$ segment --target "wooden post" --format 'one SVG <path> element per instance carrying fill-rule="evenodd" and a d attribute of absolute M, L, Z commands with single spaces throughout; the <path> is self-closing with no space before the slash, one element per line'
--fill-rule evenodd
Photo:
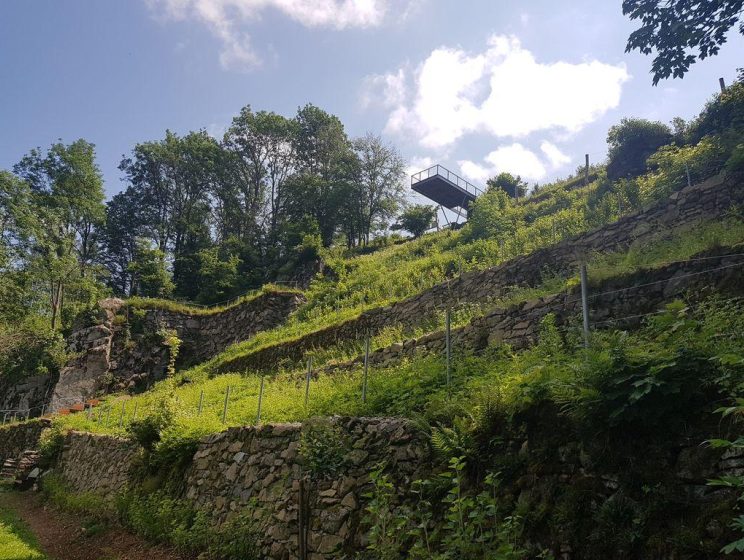
<path fill-rule="evenodd" d="M 125 410 L 126 401 L 122 401 L 122 406 L 119 423 L 119 428 L 122 428 L 123 426 L 123 421 Z"/>
<path fill-rule="evenodd" d="M 135 405 L 132 416 L 132 422 L 135 422 L 136 420 L 138 408 L 138 402 L 135 402 Z"/>
<path fill-rule="evenodd" d="M 229 384 L 226 388 L 225 398 L 224 401 L 222 419 L 222 423 L 226 422 L 228 406 L 229 397 L 230 393 L 230 387 Z"/>
<path fill-rule="evenodd" d="M 264 388 L 264 379 L 265 379 L 264 375 L 261 375 L 259 392 L 258 399 L 257 414 L 256 421 L 256 425 L 260 424 L 261 414 L 262 400 Z"/>
<path fill-rule="evenodd" d="M 451 388 L 451 309 L 448 307 L 446 311 L 445 320 L 445 332 L 446 354 L 446 379 L 448 394 Z"/>
<path fill-rule="evenodd" d="M 367 397 L 368 370 L 369 364 L 370 340 L 369 334 L 367 334 L 365 341 L 364 369 L 362 389 L 362 399 L 363 403 L 366 403 Z"/>
<path fill-rule="evenodd" d="M 585 154 L 585 184 L 589 184 L 589 154 Z"/>
<path fill-rule="evenodd" d="M 689 167 L 687 162 L 685 162 L 685 166 L 687 182 L 687 186 L 690 187 L 691 185 L 691 177 Z"/>
<path fill-rule="evenodd" d="M 306 378 L 304 404 L 306 410 L 308 406 L 309 396 L 310 383 L 312 372 L 312 357 L 308 358 Z"/>
<path fill-rule="evenodd" d="M 110 423 L 110 418 L 112 406 L 111 407 L 110 403 L 107 409 L 107 412 L 105 421 L 105 425 L 108 426 Z"/>
<path fill-rule="evenodd" d="M 200 397 L 198 407 L 197 415 L 200 416 L 202 412 L 203 406 L 204 392 L 203 388 L 200 393 Z"/>
<path fill-rule="evenodd" d="M 586 264 L 582 262 L 580 270 L 581 288 L 581 297 L 582 307 L 583 325 L 584 347 L 589 348 L 589 321 L 588 298 L 588 290 L 587 271 Z"/>
<path fill-rule="evenodd" d="M 725 82 L 723 77 L 720 77 L 719 80 L 719 84 L 721 92 L 722 93 L 724 93 L 726 89 L 726 87 Z"/>

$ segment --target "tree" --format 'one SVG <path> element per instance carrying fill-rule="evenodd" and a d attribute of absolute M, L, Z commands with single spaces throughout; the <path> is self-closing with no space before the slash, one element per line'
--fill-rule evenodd
<path fill-rule="evenodd" d="M 173 294 L 174 285 L 166 268 L 165 255 L 162 250 L 152 248 L 149 241 L 138 239 L 136 245 L 136 249 L 133 261 L 129 263 L 128 270 L 132 275 L 132 295 L 147 297 L 167 298 Z"/>
<path fill-rule="evenodd" d="M 739 21 L 744 5 L 744 0 L 624 0 L 622 5 L 624 14 L 629 15 L 631 20 L 640 20 L 642 26 L 630 34 L 625 51 L 637 50 L 644 54 L 656 53 L 652 66 L 653 84 L 657 85 L 660 80 L 673 76 L 681 79 L 695 62 L 717 54 L 727 39 L 727 34 Z M 740 24 L 738 29 L 744 35 L 744 24 Z"/>
<path fill-rule="evenodd" d="M 27 183 L 31 190 L 30 209 L 18 210 L 24 219 L 20 229 L 25 240 L 29 271 L 44 282 L 47 289 L 52 329 L 57 328 L 67 295 L 74 295 L 72 304 L 86 305 L 99 294 L 101 284 L 87 274 L 95 258 L 98 246 L 97 232 L 105 217 L 104 197 L 102 177 L 95 161 L 95 150 L 93 144 L 81 139 L 67 145 L 57 142 L 45 154 L 39 149 L 33 150 L 14 167 L 14 172 Z M 68 288 L 75 290 L 76 294 L 67 294 Z"/>
<path fill-rule="evenodd" d="M 673 136 L 671 129 L 666 125 L 658 121 L 654 122 L 645 119 L 625 118 L 621 123 L 610 128 L 607 139 L 609 148 L 608 152 L 607 175 L 611 182 L 621 178 L 632 178 L 643 174 L 647 169 L 647 159 L 661 147 L 672 142 Z"/>
<path fill-rule="evenodd" d="M 358 160 L 357 175 L 353 184 L 351 202 L 350 206 L 358 226 L 358 238 L 354 241 L 369 243 L 371 233 L 376 229 L 383 228 L 399 209 L 404 199 L 403 178 L 405 174 L 405 161 L 396 148 L 386 143 L 378 136 L 367 133 L 365 136 L 354 141 L 353 146 Z"/>
<path fill-rule="evenodd" d="M 486 184 L 488 189 L 501 189 L 511 197 L 517 199 L 526 195 L 528 187 L 527 183 L 522 180 L 520 176 L 513 176 L 511 173 L 503 172 L 496 177 L 488 179 Z"/>
<path fill-rule="evenodd" d="M 107 268 L 110 274 L 109 284 L 117 294 L 124 296 L 131 294 L 133 285 L 132 270 L 129 265 L 137 259 L 137 254 L 140 243 L 139 233 L 142 229 L 142 209 L 136 192 L 130 187 L 124 191 L 113 196 L 106 206 L 106 217 L 105 224 L 101 232 L 101 240 L 103 248 L 101 261 Z"/>
<path fill-rule="evenodd" d="M 398 222 L 393 229 L 402 229 L 409 232 L 416 238 L 424 234 L 427 230 L 433 226 L 436 218 L 436 208 L 428 205 L 412 205 L 403 212 L 400 217 Z"/>
<path fill-rule="evenodd" d="M 513 200 L 503 188 L 490 188 L 473 202 L 468 221 L 468 228 L 471 236 L 475 238 L 493 238 L 502 239 L 508 234 L 512 234 L 516 231 L 517 219 L 513 212 Z"/>

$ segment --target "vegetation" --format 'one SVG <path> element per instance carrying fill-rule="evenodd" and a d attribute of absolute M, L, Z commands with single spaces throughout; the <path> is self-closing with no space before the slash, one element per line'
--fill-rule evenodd
<path fill-rule="evenodd" d="M 0 560 L 46 560 L 46 555 L 41 551 L 38 543 L 35 537 L 29 528 L 18 516 L 13 510 L 6 506 L 0 504 Z M 4 493 L 4 489 L 0 486 L 0 497 Z"/>
<path fill-rule="evenodd" d="M 626 51 L 638 50 L 644 54 L 656 53 L 652 66 L 653 82 L 656 86 L 660 80 L 673 76 L 681 79 L 695 62 L 717 54 L 720 48 L 726 41 L 729 30 L 737 24 L 742 12 L 742 0 L 708 0 L 704 2 L 693 0 L 674 0 L 670 2 L 659 0 L 623 0 L 623 13 L 630 16 L 631 20 L 640 20 L 642 26 L 633 32 L 628 39 Z M 744 26 L 739 26 L 739 31 L 744 34 Z"/>

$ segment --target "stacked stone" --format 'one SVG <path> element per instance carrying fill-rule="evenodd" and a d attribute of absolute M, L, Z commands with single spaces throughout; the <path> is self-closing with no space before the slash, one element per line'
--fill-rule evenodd
<path fill-rule="evenodd" d="M 37 449 L 41 433 L 51 425 L 49 419 L 38 419 L 27 422 L 2 426 L 0 426 L 0 464 L 9 459 L 16 460 L 20 458 L 24 451 L 31 449 Z"/>

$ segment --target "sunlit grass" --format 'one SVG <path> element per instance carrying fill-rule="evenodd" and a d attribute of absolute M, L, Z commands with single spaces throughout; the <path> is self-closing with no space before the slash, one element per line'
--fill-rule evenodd
<path fill-rule="evenodd" d="M 17 514 L 9 507 L 2 504 L 5 491 L 0 487 L 0 560 L 44 560 L 48 557 L 40 549 L 37 540 L 29 528 Z"/>

